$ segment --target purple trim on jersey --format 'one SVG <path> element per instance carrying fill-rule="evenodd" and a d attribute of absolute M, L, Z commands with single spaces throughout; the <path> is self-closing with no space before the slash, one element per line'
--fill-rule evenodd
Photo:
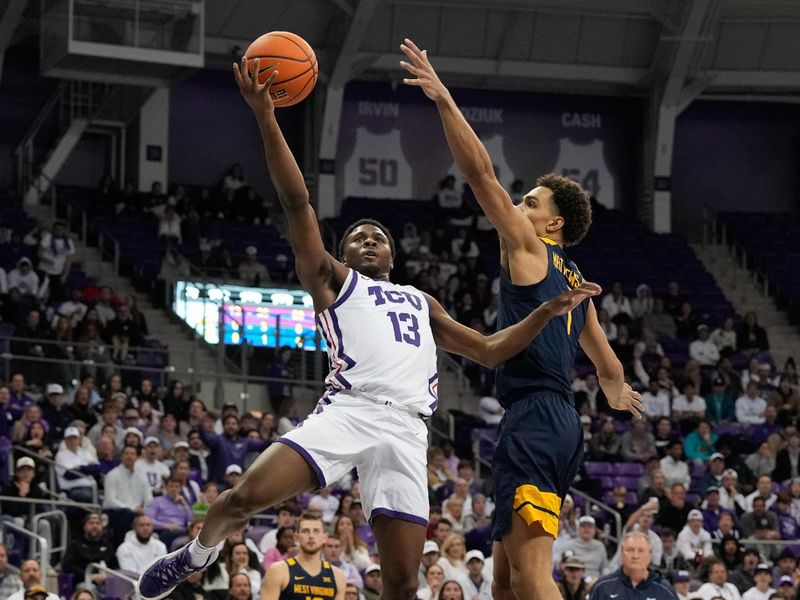
<path fill-rule="evenodd" d="M 392 510 L 384 508 L 376 508 L 372 510 L 369 521 L 371 525 L 374 518 L 379 515 L 383 515 L 393 519 L 396 519 L 411 522 L 426 527 L 428 526 L 428 522 L 425 518 L 407 513 Z"/>
<path fill-rule="evenodd" d="M 435 411 L 438 406 L 438 373 L 435 373 L 428 381 L 429 386 L 428 391 L 429 395 L 435 400 L 429 406 L 432 412 Z M 433 389 L 436 388 L 436 390 Z"/>
<path fill-rule="evenodd" d="M 328 311 L 337 341 L 337 356 L 347 364 L 347 368 L 351 368 L 355 366 L 356 362 L 344 352 L 343 345 L 343 338 L 336 314 L 335 314 L 332 306 Z"/>
<path fill-rule="evenodd" d="M 330 311 L 336 308 L 345 302 L 354 290 L 357 282 L 358 275 L 355 270 L 351 269 L 349 275 L 350 280 L 345 291 L 328 309 Z"/>
<path fill-rule="evenodd" d="M 327 487 L 327 485 L 322 470 L 307 450 L 292 440 L 284 438 L 279 438 L 276 442 L 282 443 L 293 449 L 303 457 L 316 474 L 321 488 Z"/>
<path fill-rule="evenodd" d="M 343 385 L 344 389 L 351 389 L 352 385 L 347 380 L 344 376 L 341 375 L 341 373 L 336 373 L 334 377 L 338 381 Z"/>

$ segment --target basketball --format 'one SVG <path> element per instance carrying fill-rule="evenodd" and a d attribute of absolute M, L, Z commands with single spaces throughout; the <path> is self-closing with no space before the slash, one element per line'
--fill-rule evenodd
<path fill-rule="evenodd" d="M 278 79 L 271 85 L 270 94 L 275 105 L 283 107 L 297 104 L 307 97 L 313 89 L 317 81 L 318 75 L 317 59 L 311 46 L 302 38 L 294 33 L 282 31 L 273 31 L 260 36 L 248 48 L 245 53 L 249 68 L 252 60 L 260 59 L 260 67 L 258 77 L 259 83 L 264 83 L 275 69 L 279 72 Z"/>

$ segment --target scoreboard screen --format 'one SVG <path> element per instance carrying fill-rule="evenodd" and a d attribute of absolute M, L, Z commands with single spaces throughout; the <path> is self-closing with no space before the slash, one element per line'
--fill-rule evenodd
<path fill-rule="evenodd" d="M 287 346 L 309 350 L 325 349 L 324 339 L 318 334 L 312 300 L 309 294 L 302 290 L 279 288 L 256 288 L 236 285 L 203 283 L 188 281 L 176 281 L 174 288 L 173 312 L 211 344 L 219 343 L 221 334 L 223 343 L 230 345 L 241 345 L 244 339 L 250 346 L 274 347 Z"/>

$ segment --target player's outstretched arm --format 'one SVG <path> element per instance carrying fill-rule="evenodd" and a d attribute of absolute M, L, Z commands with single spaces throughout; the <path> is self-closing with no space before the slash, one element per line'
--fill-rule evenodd
<path fill-rule="evenodd" d="M 436 300 L 426 294 L 430 307 L 432 331 L 438 348 L 467 358 L 485 366 L 493 368 L 524 350 L 531 342 L 554 317 L 566 314 L 588 298 L 599 294 L 602 290 L 598 285 L 590 282 L 584 282 L 579 286 L 543 303 L 524 319 L 513 325 L 488 336 L 482 334 L 454 320 Z"/>
<path fill-rule="evenodd" d="M 514 205 L 509 195 L 496 178 L 491 158 L 480 140 L 464 117 L 447 89 L 437 75 L 427 56 L 427 51 L 420 49 L 407 37 L 400 48 L 411 62 L 401 61 L 401 67 L 416 77 L 403 79 L 405 84 L 420 87 L 428 98 L 435 102 L 443 124 L 448 144 L 460 171 L 466 179 L 483 211 L 505 241 L 515 247 L 523 247 L 537 240 L 531 224 Z"/>
<path fill-rule="evenodd" d="M 279 600 L 282 591 L 290 584 L 288 567 L 284 561 L 278 561 L 270 566 L 264 574 L 263 582 L 259 600 Z"/>
<path fill-rule="evenodd" d="M 235 78 L 242 95 L 253 111 L 261 131 L 269 174 L 287 220 L 287 236 L 296 258 L 296 270 L 301 284 L 316 298 L 316 292 L 326 285 L 338 290 L 347 275 L 348 270 L 325 250 L 315 212 L 309 202 L 309 196 L 302 173 L 283 136 L 275 116 L 274 105 L 268 91 L 279 72 L 275 71 L 265 83 L 260 84 L 256 75 L 260 67 L 260 59 L 255 59 L 250 69 L 244 56 L 240 65 L 234 63 L 233 68 Z M 332 278 L 338 285 L 330 285 Z"/>
<path fill-rule="evenodd" d="M 629 411 L 638 418 L 642 418 L 644 407 L 639 393 L 634 391 L 625 381 L 623 368 L 610 345 L 599 323 L 594 305 L 590 302 L 584 327 L 579 340 L 580 345 L 589 358 L 596 367 L 599 383 L 611 407 L 617 410 Z"/>

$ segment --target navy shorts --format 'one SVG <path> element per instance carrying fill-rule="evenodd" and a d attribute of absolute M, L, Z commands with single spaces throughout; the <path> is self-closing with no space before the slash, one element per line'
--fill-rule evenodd
<path fill-rule="evenodd" d="M 571 400 L 560 394 L 551 392 L 537 392 L 513 402 L 508 408 L 500 424 L 498 444 L 492 466 L 495 485 L 495 498 L 496 506 L 493 519 L 493 540 L 499 540 L 510 531 L 514 511 L 530 525 L 538 521 L 548 534 L 557 537 L 561 504 L 578 472 L 583 455 L 583 432 L 579 416 Z"/>

